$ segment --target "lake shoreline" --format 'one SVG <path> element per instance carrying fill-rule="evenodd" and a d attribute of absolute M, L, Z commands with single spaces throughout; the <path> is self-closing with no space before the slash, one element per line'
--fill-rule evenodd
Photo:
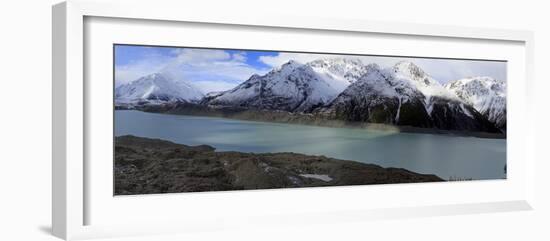
<path fill-rule="evenodd" d="M 425 128 L 409 126 L 401 126 L 377 123 L 352 122 L 330 119 L 319 118 L 319 116 L 311 114 L 294 113 L 279 111 L 252 110 L 248 109 L 231 107 L 205 107 L 201 105 L 190 103 L 172 103 L 168 104 L 143 105 L 133 106 L 115 106 L 115 110 L 135 110 L 152 113 L 179 115 L 214 117 L 251 121 L 275 123 L 291 124 L 337 128 L 351 128 L 390 131 L 405 133 L 428 134 L 443 135 L 492 139 L 506 139 L 506 134 L 500 133 L 489 133 L 483 132 L 461 131 L 445 130 L 433 128 Z"/>
<path fill-rule="evenodd" d="M 210 145 L 220 151 L 234 151 L 259 154 L 264 153 L 290 152 L 311 155 L 321 155 L 343 160 L 350 160 L 387 167 L 399 167 L 419 173 L 434 174 L 445 179 L 452 177 L 477 180 L 505 178 L 501 171 L 506 163 L 506 140 L 445 135 L 404 133 L 367 129 L 335 128 L 233 119 L 213 117 L 144 112 L 136 109 L 126 111 L 115 111 L 115 136 L 133 135 L 150 138 L 158 138 L 186 145 Z"/>
<path fill-rule="evenodd" d="M 377 165 L 319 156 L 287 152 L 269 153 L 248 153 L 232 151 L 223 151 L 219 152 L 213 147 L 206 145 L 190 146 L 159 139 L 146 138 L 129 135 L 115 137 L 115 195 L 126 195 L 164 193 L 241 190 L 335 186 L 364 185 L 402 183 L 437 182 L 446 181 L 435 175 L 417 173 L 401 168 L 385 168 Z"/>

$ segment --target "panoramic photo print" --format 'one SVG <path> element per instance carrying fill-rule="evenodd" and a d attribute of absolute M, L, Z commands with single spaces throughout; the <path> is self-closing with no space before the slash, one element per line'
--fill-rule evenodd
<path fill-rule="evenodd" d="M 506 61 L 363 55 L 254 50 L 219 49 L 114 44 L 114 195 L 122 195 L 334 186 L 506 179 Z"/>

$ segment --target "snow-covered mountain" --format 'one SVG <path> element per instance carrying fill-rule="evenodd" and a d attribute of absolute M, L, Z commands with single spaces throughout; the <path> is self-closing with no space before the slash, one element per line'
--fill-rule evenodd
<path fill-rule="evenodd" d="M 351 121 L 392 124 L 406 126 L 485 132 L 505 132 L 506 118 L 506 86 L 504 82 L 485 77 L 480 77 L 458 80 L 443 86 L 413 62 L 403 61 L 388 68 L 382 68 L 376 64 L 365 65 L 359 59 L 347 58 L 318 59 L 304 64 L 292 60 L 264 75 L 254 75 L 234 88 L 226 91 L 209 93 L 205 95 L 191 85 L 183 81 L 176 81 L 162 74 L 152 74 L 115 88 L 115 103 L 130 104 L 177 102 L 191 102 L 199 104 L 202 108 L 235 107 L 245 109 L 253 109 L 313 114 L 323 118 Z"/>
<path fill-rule="evenodd" d="M 328 83 L 339 92 L 341 92 L 351 84 L 357 80 L 362 76 L 367 73 L 367 69 L 361 60 L 352 58 L 333 58 L 331 59 L 321 59 L 317 60 L 307 63 L 322 79 Z"/>
<path fill-rule="evenodd" d="M 204 95 L 196 88 L 184 81 L 172 79 L 161 73 L 155 73 L 143 77 L 123 85 L 119 86 L 115 89 L 115 103 L 120 104 L 151 103 L 176 102 L 188 102 L 200 100 Z"/>
<path fill-rule="evenodd" d="M 409 125 L 421 127 L 431 127 L 429 116 L 424 106 L 424 102 L 425 96 L 410 82 L 397 79 L 392 69 L 381 69 L 377 64 L 371 64 L 366 66 L 368 70 L 366 74 L 353 83 L 347 88 L 329 105 L 318 110 L 317 112 L 330 118 L 358 122 L 383 123 Z M 414 114 L 414 118 L 408 116 Z"/>
<path fill-rule="evenodd" d="M 368 65 L 368 72 L 341 93 L 334 101 L 327 106 L 319 109 L 319 113 L 330 118 L 341 119 L 349 121 L 358 121 L 376 123 L 382 123 L 413 126 L 418 127 L 434 127 L 442 129 L 476 131 L 498 132 L 498 129 L 470 105 L 462 101 L 454 94 L 446 89 L 417 66 L 410 62 L 401 62 L 388 69 L 382 69 L 374 64 Z"/>
<path fill-rule="evenodd" d="M 425 107 L 435 127 L 442 129 L 466 130 L 485 131 L 495 131 L 493 123 L 487 123 L 488 121 L 470 104 L 464 101 L 453 92 L 446 88 L 419 67 L 413 63 L 408 61 L 403 61 L 396 64 L 393 68 L 395 74 L 397 78 L 402 79 L 411 83 L 420 91 L 425 95 Z"/>
<path fill-rule="evenodd" d="M 358 60 L 335 59 L 324 59 L 311 62 L 307 64 L 302 64 L 292 60 L 262 76 L 254 75 L 244 82 L 232 89 L 217 95 L 206 98 L 202 101 L 208 105 L 221 106 L 233 106 L 260 109 L 289 111 L 292 112 L 308 112 L 320 106 L 323 106 L 329 103 L 339 94 L 358 78 L 367 72 L 364 65 Z"/>
<path fill-rule="evenodd" d="M 413 63 L 409 61 L 401 61 L 394 65 L 391 69 L 394 74 L 396 79 L 400 79 L 410 83 L 417 89 L 425 95 L 426 99 L 426 104 L 430 105 L 432 97 L 442 97 L 444 98 L 458 100 L 457 96 L 451 93 L 442 86 L 438 81 L 434 79 L 428 74 L 419 67 Z"/>
<path fill-rule="evenodd" d="M 455 94 L 465 102 L 471 105 L 479 112 L 485 116 L 489 121 L 494 122 L 496 126 L 502 130 L 506 130 L 506 82 L 504 81 L 494 79 L 490 77 L 471 77 L 450 82 L 444 86 L 446 89 Z"/>

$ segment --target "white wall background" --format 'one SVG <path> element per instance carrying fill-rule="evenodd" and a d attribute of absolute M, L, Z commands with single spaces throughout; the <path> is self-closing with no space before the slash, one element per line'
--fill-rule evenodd
<path fill-rule="evenodd" d="M 525 212 L 454 216 L 328 225 L 306 225 L 292 228 L 261 230 L 225 230 L 214 233 L 199 233 L 177 236 L 128 238 L 116 240 L 231 240 L 235 239 L 246 240 L 412 240 L 550 240 L 548 229 L 550 217 L 549 171 L 550 151 L 543 137 L 550 135 L 547 125 L 550 116 L 546 99 L 550 86 L 547 71 L 549 63 L 550 45 L 550 15 L 545 1 L 459 0 L 449 1 L 427 0 L 394 0 L 360 1 L 344 0 L 318 1 L 277 0 L 267 1 L 221 0 L 215 1 L 201 0 L 201 4 L 210 9 L 214 15 L 218 11 L 230 11 L 240 15 L 249 12 L 273 12 L 302 16 L 325 16 L 345 18 L 499 28 L 523 29 L 535 31 L 536 108 L 540 110 L 536 116 L 538 133 L 537 148 L 538 155 L 537 196 L 535 211 Z M 2 112 L 0 119 L 0 240 L 57 240 L 49 234 L 51 213 L 51 173 L 51 5 L 59 2 L 51 0 L 21 0 L 17 1 L 4 1 L 0 9 L 0 100 Z"/>

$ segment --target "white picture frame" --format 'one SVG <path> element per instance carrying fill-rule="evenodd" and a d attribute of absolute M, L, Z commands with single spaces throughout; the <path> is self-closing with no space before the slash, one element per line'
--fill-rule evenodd
<path fill-rule="evenodd" d="M 64 239 L 79 239 L 116 236 L 181 232 L 251 225 L 290 225 L 305 222 L 318 223 L 376 219 L 522 210 L 532 210 L 534 191 L 535 158 L 532 150 L 534 138 L 529 120 L 521 116 L 529 116 L 533 79 L 533 34 L 528 31 L 488 29 L 402 23 L 376 22 L 342 19 L 299 18 L 288 16 L 263 16 L 211 15 L 193 8 L 193 4 L 179 1 L 165 1 L 161 3 L 123 1 L 101 2 L 81 0 L 71 0 L 53 6 L 53 117 L 52 218 L 53 234 Z M 514 174 L 507 180 L 499 182 L 481 181 L 454 183 L 451 189 L 461 194 L 468 193 L 480 196 L 460 199 L 449 198 L 444 200 L 423 202 L 419 199 L 399 202 L 384 202 L 382 197 L 373 202 L 373 208 L 350 204 L 348 208 L 322 207 L 318 205 L 300 208 L 300 201 L 294 207 L 282 202 L 280 207 L 272 207 L 256 215 L 252 215 L 262 207 L 237 205 L 233 212 L 243 208 L 243 213 L 229 212 L 210 216 L 191 222 L 177 217 L 177 213 L 157 217 L 152 210 L 143 212 L 146 217 L 153 220 L 155 224 L 143 222 L 139 217 L 134 220 L 116 219 L 121 213 L 111 212 L 114 208 L 107 205 L 141 205 L 161 202 L 168 207 L 186 201 L 196 208 L 218 200 L 237 203 L 249 200 L 267 202 L 288 195 L 305 200 L 314 197 L 336 196 L 359 197 L 366 194 L 393 195 L 397 192 L 408 193 L 422 192 L 428 197 L 435 197 L 447 184 L 435 183 L 431 184 L 385 185 L 286 190 L 231 192 L 184 195 L 153 195 L 109 203 L 105 202 L 90 209 L 92 190 L 86 174 L 91 164 L 85 160 L 90 154 L 88 139 L 90 118 L 87 100 L 86 68 L 90 67 L 86 60 L 86 18 L 108 18 L 157 22 L 215 24 L 230 29 L 234 27 L 275 28 L 279 31 L 292 30 L 344 33 L 362 33 L 434 39 L 450 39 L 458 41 L 485 41 L 489 44 L 499 42 L 516 46 L 520 51 L 518 61 L 511 63 L 519 69 L 516 73 L 522 77 L 514 80 L 508 101 L 510 121 L 508 149 L 513 153 L 508 156 L 508 170 Z M 89 221 L 89 216 L 102 211 L 101 220 L 109 217 L 119 222 L 107 223 Z M 197 217 L 198 213 L 189 213 L 191 217 Z M 491 189 L 496 193 L 489 199 Z"/>

